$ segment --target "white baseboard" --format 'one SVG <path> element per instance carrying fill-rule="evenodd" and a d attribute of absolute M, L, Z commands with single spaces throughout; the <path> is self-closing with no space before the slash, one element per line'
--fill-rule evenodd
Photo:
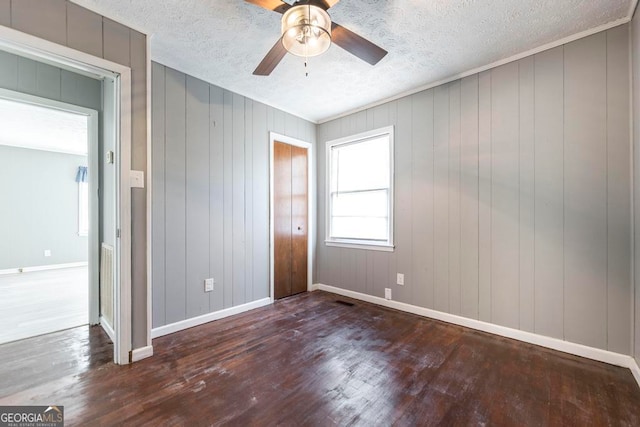
<path fill-rule="evenodd" d="M 151 334 L 152 339 L 176 332 L 206 323 L 258 308 L 271 304 L 272 302 L 271 298 L 265 298 L 260 300 L 255 301 L 241 305 L 225 309 L 219 311 L 188 319 L 152 329 Z"/>
<path fill-rule="evenodd" d="M 640 368 L 636 360 L 632 358 L 632 362 L 630 368 L 631 371 L 635 379 L 639 386 L 640 386 Z"/>
<path fill-rule="evenodd" d="M 145 358 L 151 357 L 153 354 L 153 346 L 147 346 L 139 348 L 138 348 L 131 351 L 131 363 L 136 362 L 141 360 Z"/>
<path fill-rule="evenodd" d="M 111 340 L 113 344 L 114 342 L 115 344 L 115 332 L 113 328 L 110 324 L 105 318 L 101 316 L 100 319 L 100 324 Z"/>
<path fill-rule="evenodd" d="M 315 284 L 313 288 L 383 306 L 418 315 L 466 327 L 525 342 L 606 363 L 631 369 L 640 386 L 640 374 L 637 370 L 638 366 L 634 359 L 630 356 L 557 339 L 476 320 L 433 310 L 383 298 L 322 284 Z M 633 371 L 635 366 L 636 372 Z"/>
<path fill-rule="evenodd" d="M 0 270 L 0 275 L 4 275 L 24 273 L 31 272 L 51 270 L 60 269 L 81 267 L 88 266 L 88 262 L 77 262 L 73 263 L 69 263 L 49 265 L 37 266 Z"/>

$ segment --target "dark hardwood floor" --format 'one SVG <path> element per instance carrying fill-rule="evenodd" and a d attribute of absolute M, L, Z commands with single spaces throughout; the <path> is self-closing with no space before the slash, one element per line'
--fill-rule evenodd
<path fill-rule="evenodd" d="M 0 346 L 0 405 L 37 404 L 64 404 L 67 425 L 183 425 L 187 426 L 214 425 L 366 425 L 578 425 L 640 425 L 640 389 L 628 370 L 341 297 L 319 291 L 291 297 L 264 308 L 153 340 L 155 356 L 126 367 L 111 364 L 112 348 L 100 328 L 81 328 Z M 353 307 L 335 300 L 351 302 Z"/>

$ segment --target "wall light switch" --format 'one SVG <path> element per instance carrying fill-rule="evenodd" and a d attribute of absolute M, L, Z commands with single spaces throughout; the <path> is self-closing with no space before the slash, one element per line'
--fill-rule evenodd
<path fill-rule="evenodd" d="M 205 279 L 205 292 L 210 292 L 214 290 L 214 286 L 215 282 L 213 278 L 208 278 L 210 279 Z"/>
<path fill-rule="evenodd" d="M 400 273 L 397 273 L 397 285 L 404 285 L 404 274 Z"/>
<path fill-rule="evenodd" d="M 144 188 L 144 172 L 142 171 L 131 170 L 130 173 L 130 187 L 133 188 Z"/>
<path fill-rule="evenodd" d="M 51 250 L 50 250 L 46 249 L 48 250 L 44 250 L 44 257 L 51 257 Z"/>

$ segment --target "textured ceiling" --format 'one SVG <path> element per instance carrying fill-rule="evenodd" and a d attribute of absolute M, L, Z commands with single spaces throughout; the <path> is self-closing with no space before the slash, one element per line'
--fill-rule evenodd
<path fill-rule="evenodd" d="M 381 100 L 617 20 L 628 16 L 632 0 L 343 0 L 328 11 L 333 20 L 386 49 L 390 53 L 374 67 L 334 45 L 324 54 L 310 60 L 310 76 L 305 77 L 302 59 L 288 54 L 269 77 L 252 76 L 252 72 L 279 37 L 280 15 L 239 0 L 72 0 L 79 4 L 151 33 L 151 59 L 217 85 L 313 121 L 319 121 Z"/>

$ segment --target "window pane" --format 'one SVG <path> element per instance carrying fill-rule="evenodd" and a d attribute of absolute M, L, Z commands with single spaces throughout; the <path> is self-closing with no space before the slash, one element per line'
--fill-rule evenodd
<path fill-rule="evenodd" d="M 331 192 L 353 191 L 380 188 L 388 188 L 390 181 L 390 151 L 388 135 L 361 142 L 332 147 L 332 173 Z"/>
<path fill-rule="evenodd" d="M 386 241 L 388 238 L 387 232 L 388 228 L 388 222 L 387 218 L 357 217 L 334 217 L 332 220 L 332 238 L 364 239 Z"/>
<path fill-rule="evenodd" d="M 338 193 L 332 195 L 332 200 L 333 216 L 350 217 L 348 216 L 367 217 L 382 217 L 386 218 L 388 215 L 388 190 L 381 190 L 377 191 L 372 191 L 352 193 Z"/>

